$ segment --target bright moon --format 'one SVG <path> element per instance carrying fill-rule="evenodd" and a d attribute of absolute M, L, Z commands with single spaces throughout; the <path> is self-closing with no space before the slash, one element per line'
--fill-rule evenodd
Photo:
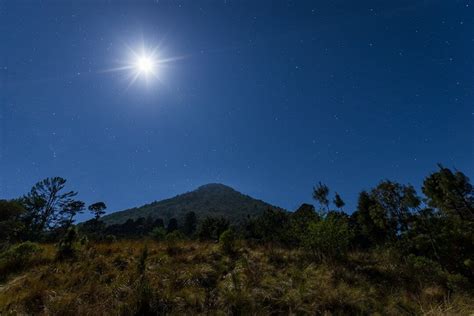
<path fill-rule="evenodd" d="M 136 62 L 136 70 L 141 74 L 145 74 L 152 73 L 154 69 L 154 63 L 152 59 L 149 57 L 147 56 L 138 57 L 138 58 Z"/>
<path fill-rule="evenodd" d="M 134 49 L 127 45 L 128 51 L 128 58 L 120 62 L 121 66 L 105 70 L 108 71 L 119 71 L 129 73 L 125 75 L 129 80 L 129 87 L 134 84 L 137 80 L 141 79 L 148 84 L 153 80 L 156 79 L 162 83 L 164 70 L 168 64 L 176 60 L 182 59 L 184 57 L 173 57 L 163 58 L 159 52 L 159 47 L 157 46 L 151 49 L 147 49 L 147 46 L 143 42 L 141 46 Z"/>

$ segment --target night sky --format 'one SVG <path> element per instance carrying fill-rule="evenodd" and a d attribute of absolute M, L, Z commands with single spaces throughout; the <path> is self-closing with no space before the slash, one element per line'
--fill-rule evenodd
<path fill-rule="evenodd" d="M 210 182 L 225 183 L 244 193 L 291 210 L 304 202 L 311 202 L 312 186 L 320 180 L 341 194 L 352 212 L 360 191 L 375 186 L 380 180 L 389 179 L 419 187 L 424 177 L 435 170 L 438 162 L 474 177 L 474 1 L 234 1 L 0 1 L 0 198 L 14 198 L 26 193 L 34 183 L 46 177 L 61 176 L 67 179 L 69 188 L 80 192 L 79 197 L 87 203 L 103 200 L 111 212 L 173 196 Z M 141 74 L 132 83 L 133 69 L 122 69 L 133 63 L 130 52 L 142 49 L 157 49 L 156 77 Z"/>

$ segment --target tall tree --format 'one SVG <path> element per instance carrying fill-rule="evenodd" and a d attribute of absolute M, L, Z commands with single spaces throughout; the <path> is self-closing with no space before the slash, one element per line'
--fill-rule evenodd
<path fill-rule="evenodd" d="M 105 214 L 106 204 L 103 202 L 97 202 L 88 206 L 88 210 L 94 215 L 95 220 L 99 220 L 100 217 Z"/>
<path fill-rule="evenodd" d="M 432 174 L 425 179 L 423 184 L 422 191 L 426 195 L 428 205 L 438 209 L 448 215 L 453 215 L 458 216 L 464 220 L 474 221 L 474 191 L 473 187 L 470 183 L 469 178 L 459 171 L 453 172 L 449 169 L 439 165 L 440 170 Z"/>
<path fill-rule="evenodd" d="M 390 240 L 394 240 L 398 238 L 399 234 L 407 230 L 411 216 L 418 208 L 421 202 L 412 185 L 404 185 L 386 180 L 382 182 L 376 187 L 370 191 L 369 195 L 371 203 L 368 212 L 372 222 L 379 229 L 383 231 L 386 239 Z"/>
<path fill-rule="evenodd" d="M 352 236 L 347 221 L 340 220 L 332 215 L 319 221 L 309 223 L 308 233 L 305 236 L 302 242 L 304 248 L 311 254 L 314 259 L 319 261 L 323 259 L 327 259 L 331 261 L 341 258 L 344 258 L 347 254 Z"/>
<path fill-rule="evenodd" d="M 375 244 L 379 244 L 385 241 L 385 231 L 377 225 L 371 215 L 371 210 L 376 207 L 376 202 L 372 199 L 369 193 L 363 190 L 359 195 L 357 209 L 351 216 L 353 220 L 354 231 L 356 232 L 356 236 L 357 244 L 363 248 L 369 247 Z"/>
<path fill-rule="evenodd" d="M 309 204 L 304 203 L 294 212 L 290 214 L 291 237 L 292 243 L 300 243 L 308 232 L 308 228 L 310 223 L 320 220 L 320 216 L 316 212 L 314 206 Z"/>
<path fill-rule="evenodd" d="M 37 234 L 49 229 L 54 228 L 61 224 L 63 221 L 61 210 L 66 206 L 72 203 L 77 193 L 73 191 L 63 192 L 66 182 L 66 180 L 60 177 L 53 177 L 44 179 L 33 186 L 30 192 L 21 199 L 26 211 L 24 218 L 25 222 L 32 233 Z"/>
<path fill-rule="evenodd" d="M 328 197 L 329 193 L 329 189 L 326 185 L 319 182 L 317 186 L 313 188 L 313 197 L 321 206 L 321 208 L 325 207 L 328 212 L 329 210 L 329 201 Z"/>
<path fill-rule="evenodd" d="M 85 203 L 81 201 L 71 201 L 71 202 L 64 206 L 60 213 L 63 219 L 62 220 L 62 226 L 66 228 L 67 230 L 73 224 L 75 216 L 83 212 L 85 207 Z"/>
<path fill-rule="evenodd" d="M 340 210 L 343 210 L 341 209 L 345 206 L 345 202 L 342 199 L 340 195 L 336 192 L 335 195 L 333 202 L 336 207 Z"/>

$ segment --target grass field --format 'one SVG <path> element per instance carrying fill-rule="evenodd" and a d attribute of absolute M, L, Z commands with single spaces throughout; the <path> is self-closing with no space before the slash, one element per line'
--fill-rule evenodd
<path fill-rule="evenodd" d="M 254 246 L 241 242 L 235 255 L 227 255 L 222 251 L 219 244 L 193 241 L 163 242 L 148 241 L 122 241 L 98 244 L 85 244 L 78 247 L 75 257 L 65 260 L 56 259 L 56 245 L 42 244 L 38 252 L 20 266 L 12 267 L 0 287 L 0 314 L 85 315 L 209 314 L 259 315 L 270 314 L 351 314 L 410 315 L 415 314 L 438 315 L 468 315 L 474 312 L 474 297 L 463 291 L 456 291 L 455 280 L 447 280 L 412 269 L 400 259 L 395 260 L 389 252 L 353 253 L 343 262 L 312 262 L 302 252 L 274 247 Z"/>

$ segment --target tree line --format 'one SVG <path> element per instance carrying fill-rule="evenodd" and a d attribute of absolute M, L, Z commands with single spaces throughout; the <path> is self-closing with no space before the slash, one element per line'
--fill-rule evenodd
<path fill-rule="evenodd" d="M 344 260 L 350 251 L 370 251 L 374 249 L 389 249 L 417 264 L 431 264 L 451 273 L 458 274 L 470 281 L 474 281 L 474 191 L 469 179 L 464 173 L 441 166 L 425 178 L 419 195 L 413 186 L 385 180 L 371 189 L 360 193 L 356 209 L 350 215 L 344 211 L 345 204 L 342 198 L 336 191 L 333 195 L 327 185 L 319 182 L 313 189 L 313 195 L 316 205 L 304 204 L 293 213 L 275 209 L 268 209 L 259 216 L 249 217 L 239 223 L 231 223 L 223 218 L 207 217 L 199 220 L 193 211 L 186 213 L 182 224 L 174 217 L 166 223 L 160 218 L 146 218 L 130 219 L 121 224 L 107 225 L 100 219 L 105 213 L 106 205 L 102 202 L 95 202 L 86 207 L 85 203 L 76 199 L 77 192 L 65 190 L 66 180 L 58 177 L 45 179 L 39 182 L 23 197 L 12 200 L 0 200 L 0 242 L 2 248 L 24 241 L 56 242 L 65 255 L 78 238 L 107 242 L 119 238 L 139 238 L 150 237 L 157 240 L 178 239 L 221 240 L 229 252 L 234 248 L 233 244 L 239 239 L 252 243 L 264 244 L 270 248 L 281 247 L 302 249 L 312 260 Z M 76 226 L 75 221 L 76 216 L 86 211 L 92 212 L 93 218 Z"/>

